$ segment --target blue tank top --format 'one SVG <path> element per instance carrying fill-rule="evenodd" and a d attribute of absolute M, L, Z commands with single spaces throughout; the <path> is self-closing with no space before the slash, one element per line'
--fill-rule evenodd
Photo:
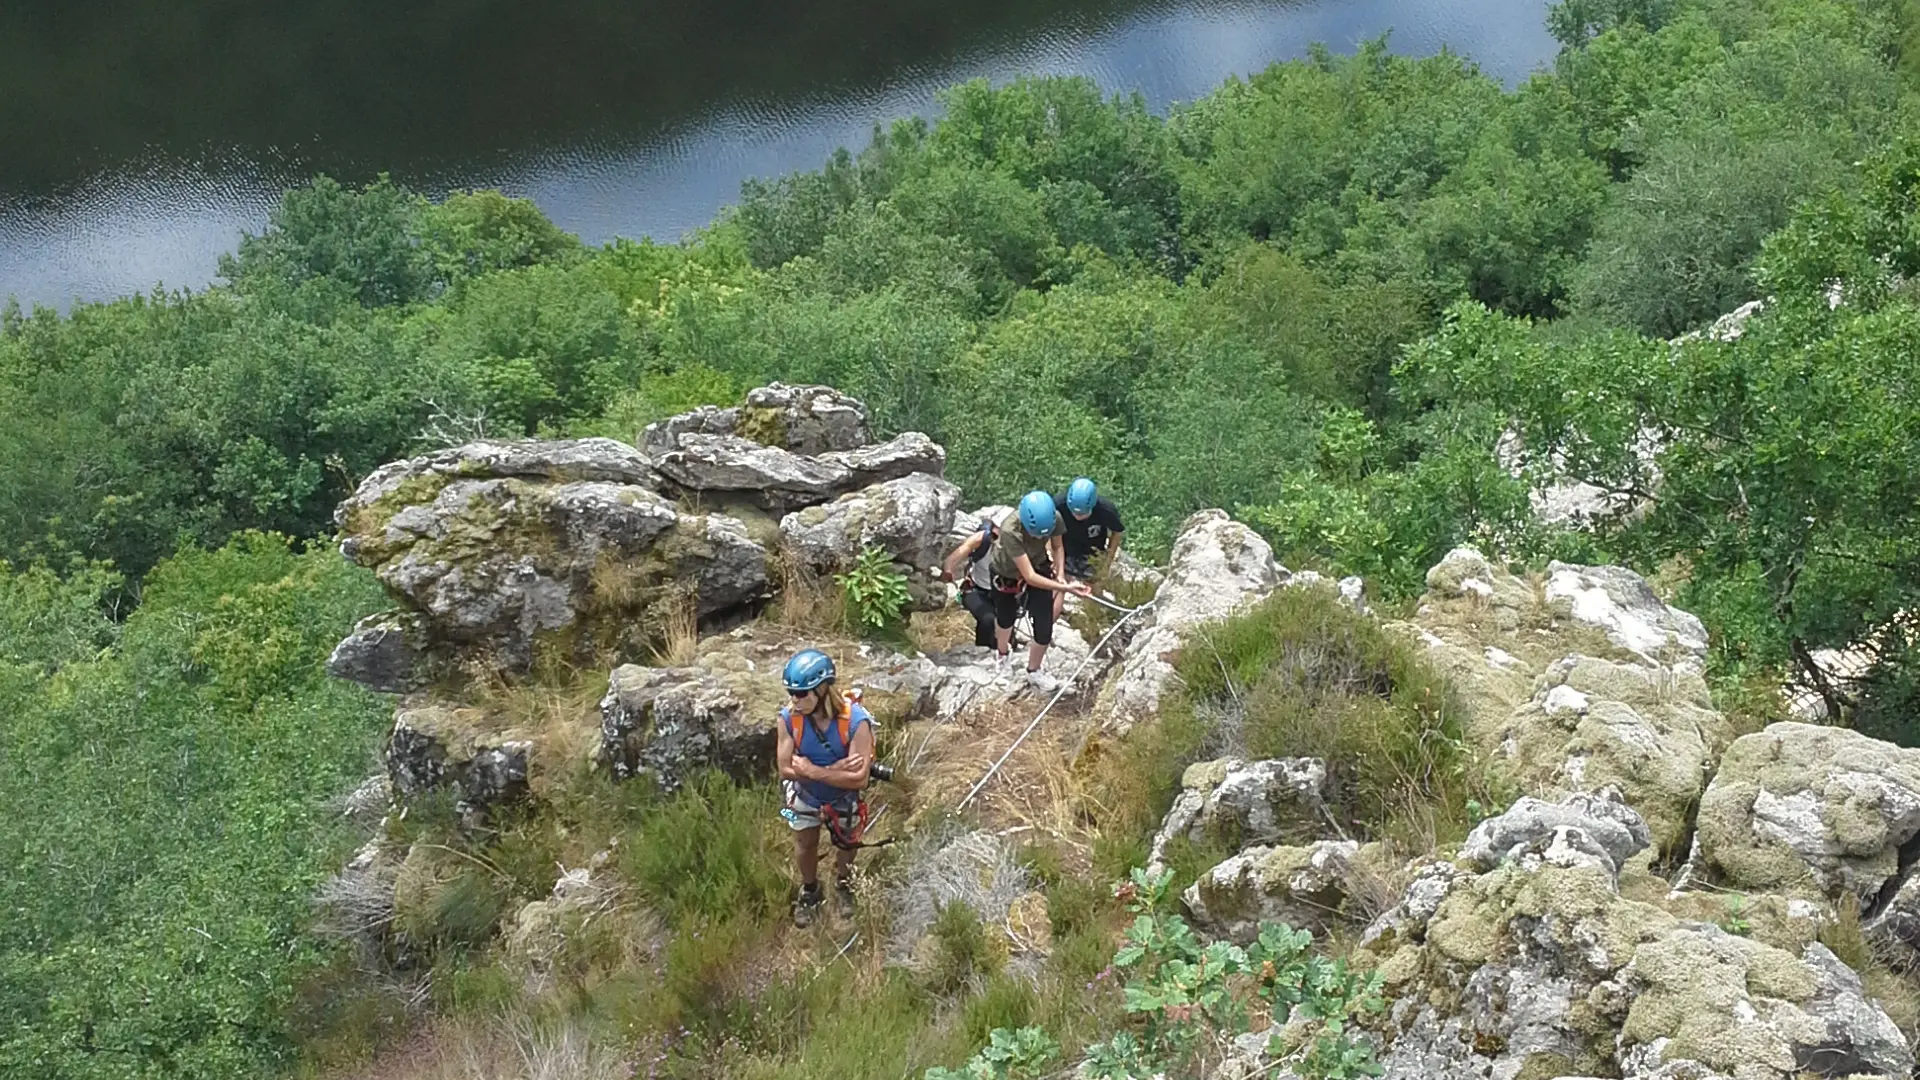
<path fill-rule="evenodd" d="M 871 715 L 860 704 L 850 704 L 850 718 L 846 743 L 842 743 L 837 719 L 821 730 L 805 717 L 800 720 L 800 738 L 796 745 L 796 752 L 818 767 L 828 767 L 845 759 L 849 754 L 851 741 L 863 725 L 871 722 Z M 802 801 L 812 807 L 843 799 L 856 793 L 820 781 L 802 780 L 797 785 Z M 780 711 L 781 724 L 791 731 L 792 709 L 784 706 Z"/>

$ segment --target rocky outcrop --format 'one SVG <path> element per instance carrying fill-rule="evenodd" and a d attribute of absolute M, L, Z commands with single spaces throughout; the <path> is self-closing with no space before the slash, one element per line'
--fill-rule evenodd
<path fill-rule="evenodd" d="M 1834 898 L 1850 895 L 1870 914 L 1878 907 L 1881 893 L 1902 869 L 1902 852 L 1920 836 L 1920 750 L 1902 749 L 1849 730 L 1780 722 L 1733 742 L 1700 803 L 1694 860 L 1696 870 L 1735 888 L 1819 894 Z"/>
<path fill-rule="evenodd" d="M 1705 788 L 1711 766 L 1733 734 L 1728 721 L 1715 710 L 1701 672 L 1707 641 L 1697 618 L 1661 603 L 1644 580 L 1624 570 L 1552 564 L 1544 581 L 1529 581 L 1498 567 L 1472 548 L 1453 551 L 1428 573 L 1428 592 L 1406 633 L 1425 643 L 1428 660 L 1446 676 L 1456 691 L 1470 740 L 1485 761 L 1515 787 L 1548 798 L 1614 788 L 1644 817 L 1656 847 L 1669 852 L 1685 843 L 1691 812 Z"/>
<path fill-rule="evenodd" d="M 534 743 L 526 732 L 509 727 L 483 710 L 455 707 L 422 699 L 405 702 L 397 711 L 384 755 L 394 791 L 402 797 L 413 797 L 435 789 L 453 788 L 468 807 L 477 810 L 525 797 L 529 790 L 530 758 Z"/>
<path fill-rule="evenodd" d="M 359 684 L 380 693 L 402 694 L 421 688 L 429 678 L 428 629 L 420 616 L 405 612 L 385 612 L 366 617 L 358 622 L 351 633 L 337 645 L 328 658 L 327 671 L 330 676 Z"/>
<path fill-rule="evenodd" d="M 884 444 L 807 456 L 733 435 L 682 434 L 673 448 L 655 455 L 653 461 L 668 489 L 675 494 L 740 498 L 769 510 L 788 511 L 820 503 L 873 484 L 918 473 L 940 474 L 944 470 L 945 450 L 921 433 L 908 432 Z"/>
<path fill-rule="evenodd" d="M 1173 546 L 1163 580 L 1155 594 L 1150 622 L 1133 637 L 1119 663 L 1118 672 L 1101 692 L 1098 709 L 1116 729 L 1124 732 L 1134 721 L 1157 710 L 1162 695 L 1175 674 L 1173 664 L 1189 632 L 1206 623 L 1222 619 L 1241 606 L 1260 600 L 1286 581 L 1289 573 L 1274 562 L 1270 545 L 1255 532 L 1217 509 L 1196 513 L 1185 522 Z"/>
<path fill-rule="evenodd" d="M 1288 840 L 1296 842 L 1317 837 L 1328 827 L 1327 790 L 1328 774 L 1326 764 L 1316 759 L 1298 758 L 1249 762 L 1239 759 L 1224 759 L 1190 765 L 1183 774 L 1181 790 L 1154 838 L 1149 857 L 1150 873 L 1164 868 L 1168 845 L 1179 839 L 1194 843 L 1243 845 Z"/>
<path fill-rule="evenodd" d="M 948 537 L 960 490 L 945 479 L 925 473 L 916 474 L 877 484 L 827 503 L 787 514 L 779 523 L 783 547 L 792 559 L 816 573 L 838 573 L 851 567 L 867 546 L 878 548 L 891 557 L 895 571 L 907 576 L 918 609 L 934 610 L 946 602 L 935 573 L 948 549 Z"/>
<path fill-rule="evenodd" d="M 750 391 L 743 406 L 726 408 L 707 406 L 648 426 L 641 435 L 641 449 L 655 456 L 678 448 L 679 436 L 688 434 L 740 436 L 754 442 L 808 456 L 858 449 L 872 442 L 867 408 L 859 401 L 824 385 L 792 386 L 776 383 Z"/>
<path fill-rule="evenodd" d="M 761 779 L 771 770 L 775 735 L 770 715 L 749 713 L 745 701 L 721 680 L 696 670 L 648 668 L 627 664 L 613 671 L 608 692 L 602 703 L 602 752 L 616 779 L 647 776 L 671 790 L 697 769 L 713 765 L 745 780 Z"/>
<path fill-rule="evenodd" d="M 1518 806 L 1481 835 L 1469 862 L 1478 872 L 1428 871 L 1367 937 L 1394 1003 L 1387 1027 L 1387 1077 L 1664 1076 L 1714 1074 L 1750 1080 L 1784 1080 L 1799 1073 L 1905 1075 L 1913 1061 L 1890 1018 L 1863 995 L 1858 979 L 1816 942 L 1785 948 L 1677 917 L 1655 904 L 1622 896 L 1610 867 L 1641 841 L 1617 803 L 1570 800 L 1551 810 L 1536 802 Z"/>
<path fill-rule="evenodd" d="M 1183 895 L 1183 901 L 1195 924 L 1210 934 L 1245 944 L 1258 935 L 1262 921 L 1277 921 L 1318 931 L 1356 919 L 1350 902 L 1354 880 L 1363 874 L 1361 844 L 1350 841 L 1318 841 L 1304 846 L 1253 846 L 1207 870 Z M 1377 860 L 1386 856 L 1377 845 L 1367 854 Z"/>
<path fill-rule="evenodd" d="M 1520 798 L 1509 810 L 1476 826 L 1459 852 L 1460 860 L 1483 872 L 1510 860 L 1531 868 L 1542 865 L 1597 868 L 1616 881 L 1627 860 L 1650 845 L 1649 829 L 1639 815 L 1619 799 L 1618 792 L 1610 790 L 1600 795 L 1576 794 L 1554 804 L 1529 796 Z"/>
<path fill-rule="evenodd" d="M 492 456 L 449 457 L 455 450 L 389 467 L 374 474 L 336 515 L 349 534 L 342 552 L 373 571 L 424 627 L 427 643 L 407 647 L 483 654 L 494 668 L 525 673 L 542 650 L 561 662 L 583 662 L 598 651 L 642 649 L 680 604 L 711 615 L 755 600 L 768 591 L 767 551 L 738 520 L 717 514 L 685 515 L 652 491 L 631 483 L 567 479 L 570 472 L 591 471 L 592 456 L 577 445 L 560 458 L 568 471 L 536 476 L 537 449 L 497 455 L 517 466 L 511 477 L 478 472 Z M 602 474 L 627 466 L 633 451 L 603 439 L 585 442 L 611 445 Z"/>

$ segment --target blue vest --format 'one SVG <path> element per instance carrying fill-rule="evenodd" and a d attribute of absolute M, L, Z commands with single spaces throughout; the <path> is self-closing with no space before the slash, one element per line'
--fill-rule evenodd
<path fill-rule="evenodd" d="M 862 726 L 871 721 L 871 715 L 860 705 L 854 702 L 850 707 L 847 741 L 842 743 L 837 719 L 827 725 L 824 733 L 805 717 L 799 718 L 800 737 L 796 743 L 795 752 L 817 766 L 826 767 L 836 764 L 848 756 L 852 739 Z M 796 782 L 801 800 L 811 807 L 846 799 L 858 793 L 819 781 L 801 780 Z M 780 714 L 781 724 L 791 732 L 793 715 L 790 707 L 782 707 Z"/>

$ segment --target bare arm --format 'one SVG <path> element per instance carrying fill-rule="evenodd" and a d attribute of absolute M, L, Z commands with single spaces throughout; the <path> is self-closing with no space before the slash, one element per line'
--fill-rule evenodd
<path fill-rule="evenodd" d="M 960 566 L 980 545 L 982 534 L 976 531 L 948 555 L 943 565 L 943 579 L 949 581 L 954 580 Z"/>
<path fill-rule="evenodd" d="M 1105 571 L 1109 572 L 1116 564 L 1122 549 L 1125 535 L 1123 530 L 1116 530 L 1111 533 L 1111 540 L 1105 560 Z"/>
<path fill-rule="evenodd" d="M 834 765 L 821 770 L 820 780 L 832 786 L 846 790 L 862 790 L 869 785 L 869 773 L 874 753 L 874 742 L 872 722 L 864 723 L 853 735 L 848 756 Z"/>

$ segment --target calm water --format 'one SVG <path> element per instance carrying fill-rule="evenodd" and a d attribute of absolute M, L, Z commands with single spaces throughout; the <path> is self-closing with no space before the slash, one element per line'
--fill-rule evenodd
<path fill-rule="evenodd" d="M 11 0 L 0 12 L 0 295 L 61 306 L 155 287 L 201 287 L 244 229 L 258 230 L 282 189 L 319 171 L 359 180 L 382 170 L 425 191 L 481 185 L 532 197 L 563 227 L 594 243 L 618 236 L 677 238 L 735 198 L 741 180 L 817 166 L 837 145 L 862 146 L 874 122 L 934 110 L 937 89 L 977 75 L 1001 81 L 1022 73 L 1088 74 L 1109 90 L 1140 90 L 1155 108 L 1201 96 L 1230 74 L 1246 74 L 1323 42 L 1340 51 L 1386 31 L 1395 50 L 1423 56 L 1449 46 L 1510 83 L 1550 61 L 1555 45 L 1542 26 L 1548 0 L 1173 0 L 816 0 L 803 4 L 742 0 L 553 0 L 540 4 L 487 0 L 151 0 L 108 6 L 61 0 Z"/>

